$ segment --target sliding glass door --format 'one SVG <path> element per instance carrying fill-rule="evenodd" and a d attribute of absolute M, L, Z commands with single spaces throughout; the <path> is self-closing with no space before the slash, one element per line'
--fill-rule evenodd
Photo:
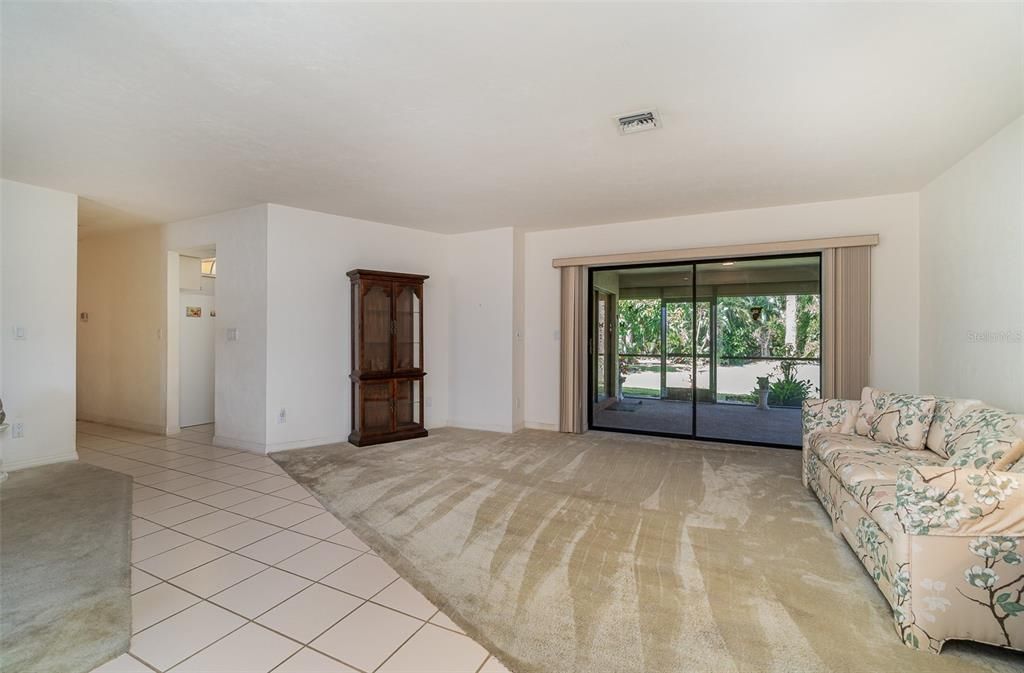
<path fill-rule="evenodd" d="M 820 255 L 811 255 L 732 260 L 720 260 L 596 270 L 591 273 L 593 297 L 591 389 L 592 393 L 591 428 L 774 445 L 800 445 L 800 406 L 804 398 L 820 394 Z"/>
<path fill-rule="evenodd" d="M 803 399 L 820 395 L 820 255 L 706 262 L 695 265 L 697 294 L 708 298 L 712 307 L 714 332 L 711 374 L 713 378 L 706 404 L 696 406 L 696 435 L 705 438 L 771 444 L 794 445 L 800 444 L 800 409 Z"/>
<path fill-rule="evenodd" d="M 613 298 L 615 317 L 609 339 L 614 346 L 611 366 L 613 393 L 607 401 L 594 401 L 591 411 L 591 426 L 618 430 L 679 436 L 692 436 L 693 350 L 693 302 L 691 298 L 692 270 L 687 264 L 668 267 L 649 267 L 595 271 L 591 275 L 595 311 L 600 311 L 597 297 L 606 292 Z M 592 367 L 592 392 L 598 391 L 600 374 Z"/>

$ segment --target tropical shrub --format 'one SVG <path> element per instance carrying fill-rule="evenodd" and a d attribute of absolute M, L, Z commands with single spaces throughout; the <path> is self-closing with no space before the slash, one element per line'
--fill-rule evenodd
<path fill-rule="evenodd" d="M 811 382 L 807 380 L 782 379 L 769 383 L 768 406 L 800 407 L 804 399 L 810 398 Z"/>

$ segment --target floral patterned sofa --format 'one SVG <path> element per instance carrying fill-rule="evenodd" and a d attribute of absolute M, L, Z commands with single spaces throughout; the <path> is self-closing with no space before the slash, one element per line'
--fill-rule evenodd
<path fill-rule="evenodd" d="M 1024 651 L 1024 439 L 1024 417 L 996 409 L 974 400 L 949 400 L 864 389 L 861 401 L 808 399 L 803 406 L 803 479 L 830 515 L 836 533 L 846 539 L 892 607 L 897 633 L 907 646 L 939 652 L 947 639 L 967 639 Z"/>

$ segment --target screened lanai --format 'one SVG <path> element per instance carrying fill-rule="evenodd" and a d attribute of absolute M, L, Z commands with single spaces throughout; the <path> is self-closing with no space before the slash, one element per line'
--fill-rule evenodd
<path fill-rule="evenodd" d="M 592 312 L 591 427 L 779 445 L 800 445 L 800 407 L 803 399 L 821 394 L 821 305 L 820 256 L 814 255 L 732 260 L 594 270 L 591 276 Z"/>

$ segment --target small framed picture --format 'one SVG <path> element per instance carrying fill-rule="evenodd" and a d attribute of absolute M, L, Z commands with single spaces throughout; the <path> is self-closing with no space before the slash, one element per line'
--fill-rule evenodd
<path fill-rule="evenodd" d="M 201 307 L 195 306 L 186 306 L 186 317 L 193 318 L 200 318 L 202 314 L 202 310 Z"/>

